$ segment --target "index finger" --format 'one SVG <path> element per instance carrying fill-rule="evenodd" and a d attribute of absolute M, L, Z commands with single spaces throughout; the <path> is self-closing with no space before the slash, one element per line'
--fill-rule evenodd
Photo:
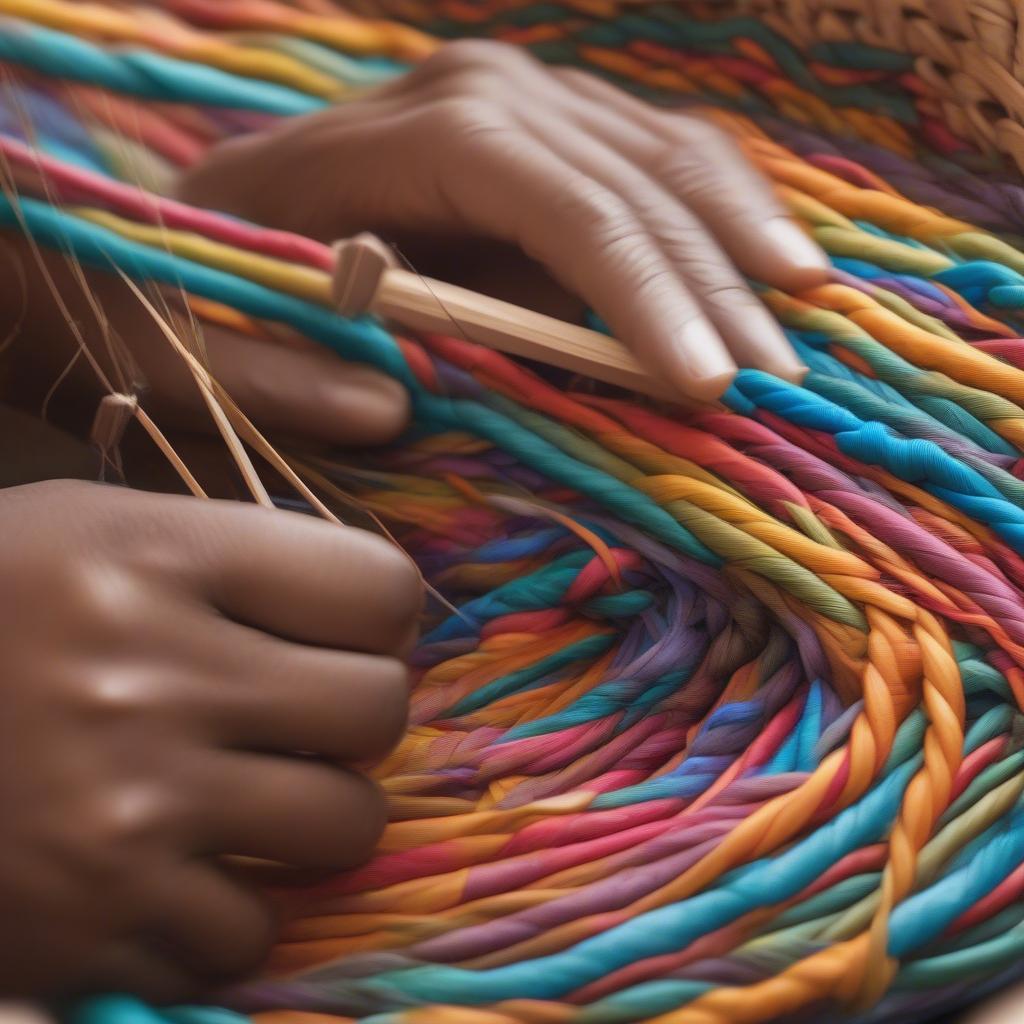
<path fill-rule="evenodd" d="M 737 369 L 722 340 L 657 243 L 626 202 L 514 124 L 503 124 L 500 113 L 471 102 L 455 104 L 456 120 L 448 126 L 451 156 L 455 161 L 448 184 L 457 183 L 458 189 L 447 198 L 474 228 L 520 245 L 526 254 L 540 261 L 556 278 L 592 305 L 619 338 L 646 354 L 680 391 L 700 399 L 717 399 L 731 382 Z"/>
<path fill-rule="evenodd" d="M 725 132 L 697 115 L 657 108 L 634 97 L 591 74 L 574 69 L 562 69 L 554 73 L 575 94 L 593 102 L 590 110 L 578 105 L 576 111 L 599 136 L 628 154 L 701 217 L 741 270 L 754 279 L 782 289 L 796 291 L 824 282 L 830 266 L 824 253 L 790 216 L 767 181 Z M 694 188 L 690 173 L 695 166 L 714 167 L 713 188 Z"/>
<path fill-rule="evenodd" d="M 180 567 L 203 598 L 227 618 L 295 642 L 380 654 L 404 653 L 419 613 L 422 597 L 419 576 L 410 559 L 387 541 L 361 530 L 334 526 L 307 516 L 226 502 L 160 497 L 162 514 L 176 520 L 177 532 L 186 535 L 192 563 Z"/>

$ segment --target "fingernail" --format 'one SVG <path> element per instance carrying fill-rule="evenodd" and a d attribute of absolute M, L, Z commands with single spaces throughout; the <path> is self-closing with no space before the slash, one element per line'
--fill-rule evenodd
<path fill-rule="evenodd" d="M 804 272 L 815 278 L 821 278 L 831 270 L 831 264 L 826 255 L 798 224 L 788 219 L 783 218 L 769 221 L 763 227 L 763 236 L 778 252 L 780 260 L 792 270 Z"/>
<path fill-rule="evenodd" d="M 774 369 L 775 375 L 782 379 L 797 385 L 801 385 L 809 371 L 808 367 L 798 361 L 788 362 Z"/>
<path fill-rule="evenodd" d="M 798 385 L 802 383 L 808 372 L 808 367 L 802 363 L 794 353 L 787 353 L 781 346 L 777 349 L 769 351 L 762 350 L 756 359 L 741 360 L 742 365 L 761 370 L 778 378 Z"/>
<path fill-rule="evenodd" d="M 693 397 L 709 401 L 718 399 L 729 387 L 736 375 L 737 367 L 718 332 L 709 323 L 698 321 L 687 325 L 677 345 L 682 372 L 676 383 L 685 393 Z"/>
<path fill-rule="evenodd" d="M 801 384 L 810 369 L 801 360 L 783 331 L 773 320 L 768 328 L 776 339 L 774 344 L 768 345 L 769 337 L 765 337 L 763 369 L 786 381 L 796 384 Z"/>

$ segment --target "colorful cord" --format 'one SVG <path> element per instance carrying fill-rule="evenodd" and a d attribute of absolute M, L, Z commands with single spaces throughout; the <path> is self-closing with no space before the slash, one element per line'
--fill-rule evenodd
<path fill-rule="evenodd" d="M 223 1006 L 156 1011 L 120 997 L 92 1001 L 76 1013 L 81 1024 L 230 1024 L 242 1010 L 263 1024 L 626 1024 L 737 1024 L 779 1020 L 922 1021 L 1017 977 L 1024 941 L 1024 258 L 1015 246 L 1024 190 L 948 126 L 903 57 L 864 47 L 824 47 L 812 65 L 760 25 L 591 0 L 541 6 L 507 1 L 430 5 L 434 32 L 486 32 L 534 45 L 544 57 L 584 62 L 665 101 L 682 92 L 708 99 L 835 261 L 835 282 L 797 295 L 762 293 L 812 372 L 800 387 L 745 369 L 720 408 L 672 420 L 638 402 L 577 391 L 456 338 L 396 338 L 372 320 L 346 321 L 331 311 L 328 248 L 159 198 L 160 188 L 218 138 L 351 96 L 428 53 L 435 43 L 415 29 L 331 13 L 326 2 L 171 0 L 160 13 L 119 4 L 0 0 L 0 55 L 6 80 L 0 152 L 21 193 L 0 197 L 0 221 L 92 266 L 183 288 L 205 316 L 225 310 L 281 324 L 401 379 L 413 396 L 415 430 L 371 467 L 317 463 L 323 482 L 340 484 L 393 530 L 458 613 L 440 612 L 419 647 L 411 729 L 378 774 L 392 801 L 392 821 L 372 864 L 291 897 L 293 914 L 264 977 L 224 995 Z"/>

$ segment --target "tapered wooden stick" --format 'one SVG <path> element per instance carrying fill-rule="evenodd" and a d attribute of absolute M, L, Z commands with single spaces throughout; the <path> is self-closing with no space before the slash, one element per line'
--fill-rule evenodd
<path fill-rule="evenodd" d="M 679 401 L 678 393 L 653 375 L 620 343 L 602 334 L 459 287 L 429 279 L 399 268 L 391 250 L 374 235 L 364 234 L 335 244 L 334 294 L 340 312 L 351 317 L 368 311 L 413 330 L 460 335 L 491 349 L 540 362 L 658 398 Z"/>

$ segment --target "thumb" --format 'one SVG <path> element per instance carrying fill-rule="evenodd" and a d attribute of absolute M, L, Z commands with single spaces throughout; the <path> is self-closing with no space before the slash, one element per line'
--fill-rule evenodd
<path fill-rule="evenodd" d="M 368 446 L 391 442 L 404 430 L 409 418 L 409 398 L 402 385 L 374 369 L 340 360 L 336 355 L 313 346 L 285 346 L 240 335 L 218 328 L 204 328 L 204 339 L 211 372 L 245 414 L 261 429 L 314 441 L 343 446 Z M 199 395 L 187 404 L 199 408 Z"/>

